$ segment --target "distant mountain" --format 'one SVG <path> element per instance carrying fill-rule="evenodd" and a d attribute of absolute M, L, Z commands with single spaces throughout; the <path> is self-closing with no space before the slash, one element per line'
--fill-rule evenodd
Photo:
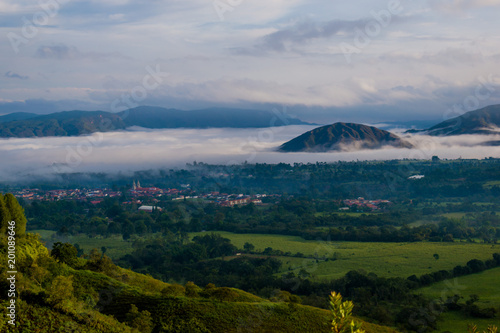
<path fill-rule="evenodd" d="M 223 127 L 236 128 L 255 128 L 279 126 L 308 124 L 297 119 L 291 118 L 281 119 L 270 112 L 259 110 L 236 109 L 224 108 L 213 108 L 198 110 L 187 111 L 157 107 L 142 106 L 119 113 L 127 126 L 138 126 L 155 129 L 164 128 L 219 128 Z"/>
<path fill-rule="evenodd" d="M 467 134 L 499 134 L 498 128 L 500 128 L 500 105 L 493 105 L 477 110 L 468 112 L 458 117 L 453 118 L 440 123 L 426 130 L 418 132 L 434 136 L 447 136 Z"/>
<path fill-rule="evenodd" d="M 34 137 L 57 136 L 75 136 L 97 132 L 104 132 L 122 129 L 126 127 L 122 119 L 116 114 L 100 111 L 65 111 L 46 115 L 38 116 L 23 120 L 8 121 L 0 124 L 0 137 Z"/>
<path fill-rule="evenodd" d="M 96 132 L 105 132 L 125 129 L 132 126 L 137 126 L 154 129 L 171 128 L 220 128 L 224 127 L 237 128 L 251 128 L 307 124 L 297 119 L 289 118 L 283 119 L 270 112 L 258 110 L 229 109 L 217 108 L 189 111 L 143 106 L 117 113 L 113 113 L 101 111 L 67 111 L 54 113 L 46 115 L 39 115 L 27 113 L 18 113 L 0 116 L 0 137 L 34 137 L 57 136 L 75 136 L 89 134 Z"/>
<path fill-rule="evenodd" d="M 23 120 L 36 117 L 40 115 L 38 115 L 33 113 L 19 112 L 15 112 L 17 113 L 13 113 L 2 116 L 0 116 L 0 123 L 12 121 Z"/>
<path fill-rule="evenodd" d="M 400 148 L 413 148 L 412 144 L 389 132 L 370 126 L 352 123 L 344 123 L 340 122 L 333 124 L 317 128 L 307 132 L 287 142 L 280 146 L 279 150 L 283 152 L 312 152 L 341 151 L 353 149 L 376 149 L 387 145 Z"/>
<path fill-rule="evenodd" d="M 399 129 L 409 129 L 407 128 L 416 129 L 423 129 L 428 128 L 432 126 L 438 122 L 435 120 L 414 120 L 412 121 L 389 121 L 379 122 L 372 125 L 378 128 L 384 130 Z"/>

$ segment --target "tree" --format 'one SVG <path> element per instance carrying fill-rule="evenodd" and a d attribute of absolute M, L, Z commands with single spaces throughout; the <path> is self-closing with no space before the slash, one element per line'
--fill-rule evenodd
<path fill-rule="evenodd" d="M 135 304 L 131 304 L 131 309 L 126 315 L 126 320 L 129 326 L 137 329 L 141 332 L 150 333 L 153 329 L 153 323 L 150 312 L 146 310 L 140 312 Z"/>
<path fill-rule="evenodd" d="M 6 208 L 7 208 L 10 214 L 10 219 L 16 222 L 16 235 L 19 237 L 24 235 L 26 230 L 26 226 L 27 220 L 24 213 L 24 209 L 20 205 L 15 197 L 11 193 L 7 193 L 3 198 L 5 203 Z"/>
<path fill-rule="evenodd" d="M 10 213 L 8 209 L 5 204 L 3 195 L 1 193 L 0 195 L 0 234 L 3 235 L 5 234 L 7 230 L 8 222 L 11 221 Z"/>
<path fill-rule="evenodd" d="M 72 306 L 72 302 L 74 301 L 73 286 L 73 276 L 58 276 L 53 280 L 49 289 L 49 293 L 48 302 L 52 304 L 55 308 L 65 308 L 65 304 L 68 308 Z"/>
<path fill-rule="evenodd" d="M 330 310 L 333 316 L 333 319 L 331 323 L 332 327 L 331 328 L 332 332 L 337 333 L 364 333 L 365 331 L 361 329 L 361 324 L 351 319 L 352 310 L 355 305 L 350 301 L 342 302 L 342 297 L 340 293 L 332 292 L 330 296 L 329 295 Z"/>
<path fill-rule="evenodd" d="M 252 253 L 250 252 L 254 251 L 255 247 L 254 245 L 248 242 L 247 241 L 244 245 L 244 248 L 247 253 Z"/>
<path fill-rule="evenodd" d="M 67 243 L 55 242 L 51 251 L 51 256 L 57 260 L 61 262 L 65 263 L 73 268 L 77 263 L 77 259 L 78 251 L 74 245 Z"/>

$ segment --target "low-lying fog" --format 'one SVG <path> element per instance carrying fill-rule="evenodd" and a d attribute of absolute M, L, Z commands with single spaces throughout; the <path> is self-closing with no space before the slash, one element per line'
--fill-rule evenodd
<path fill-rule="evenodd" d="M 33 176 L 42 176 L 56 173 L 85 172 L 125 172 L 155 168 L 174 167 L 181 167 L 194 161 L 217 164 L 256 163 L 332 162 L 338 161 L 400 159 L 404 158 L 429 159 L 436 154 L 442 159 L 500 157 L 500 146 L 493 147 L 481 146 L 482 141 L 500 141 L 500 135 L 490 136 L 471 135 L 451 137 L 434 137 L 419 135 L 405 136 L 405 138 L 415 144 L 416 150 L 387 148 L 383 149 L 345 152 L 313 153 L 279 153 L 274 150 L 281 144 L 317 126 L 290 126 L 258 129 L 185 129 L 147 130 L 140 128 L 133 128 L 128 131 L 105 133 L 96 133 L 90 136 L 73 137 L 24 138 L 0 139 L 0 181 L 14 181 Z"/>

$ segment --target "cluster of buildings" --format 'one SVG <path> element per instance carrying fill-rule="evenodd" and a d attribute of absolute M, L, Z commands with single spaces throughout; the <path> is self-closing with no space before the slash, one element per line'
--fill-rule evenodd
<path fill-rule="evenodd" d="M 388 205 L 386 204 L 391 204 L 391 202 L 387 200 L 380 200 L 382 199 L 374 200 L 366 200 L 362 197 L 360 197 L 356 199 L 349 199 L 343 200 L 343 203 L 347 206 L 339 209 L 342 210 L 349 210 L 354 207 L 361 208 L 367 208 L 371 210 L 379 210 L 381 204 Z"/>
<path fill-rule="evenodd" d="M 217 202 L 220 206 L 227 207 L 231 207 L 237 205 L 246 205 L 251 203 L 256 204 L 262 204 L 262 198 L 267 196 L 265 195 L 245 196 L 241 194 L 237 195 L 230 195 L 226 197 L 222 200 L 218 200 Z"/>
<path fill-rule="evenodd" d="M 86 200 L 90 199 L 93 201 L 97 201 L 106 197 L 118 197 L 122 195 L 121 191 L 117 191 L 110 189 L 72 189 L 46 190 L 46 191 L 35 188 L 36 189 L 24 189 L 17 191 L 13 191 L 13 193 L 16 197 L 28 200 L 54 201 L 63 200 Z"/>
<path fill-rule="evenodd" d="M 194 196 L 189 184 L 182 184 L 179 189 L 164 189 L 156 187 L 142 187 L 139 181 L 133 181 L 132 186 L 127 192 L 128 196 L 133 200 L 125 202 L 123 204 L 142 204 L 141 198 L 149 198 L 148 202 L 159 203 L 159 198 L 167 196 L 175 200 L 201 199 L 214 202 L 219 205 L 225 207 L 231 207 L 237 205 L 245 205 L 251 203 L 258 204 L 262 204 L 262 200 L 266 195 L 255 195 L 231 194 L 216 192 L 211 192 L 195 195 Z M 106 198 L 121 197 L 123 192 L 105 188 L 103 189 L 67 189 L 55 190 L 23 189 L 12 193 L 17 197 L 29 200 L 54 201 L 63 200 L 70 200 L 89 201 L 93 204 L 98 204 Z M 141 206 L 140 210 L 151 212 L 159 208 L 155 206 Z"/>

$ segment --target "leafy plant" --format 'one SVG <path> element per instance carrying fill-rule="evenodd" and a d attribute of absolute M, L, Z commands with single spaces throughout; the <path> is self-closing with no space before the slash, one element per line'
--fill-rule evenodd
<path fill-rule="evenodd" d="M 364 333 L 365 331 L 361 329 L 361 324 L 351 319 L 352 310 L 355 305 L 350 301 L 346 301 L 342 302 L 342 297 L 340 293 L 332 292 L 329 297 L 330 309 L 333 316 L 333 319 L 331 323 L 331 328 L 332 332 L 339 333 Z"/>

